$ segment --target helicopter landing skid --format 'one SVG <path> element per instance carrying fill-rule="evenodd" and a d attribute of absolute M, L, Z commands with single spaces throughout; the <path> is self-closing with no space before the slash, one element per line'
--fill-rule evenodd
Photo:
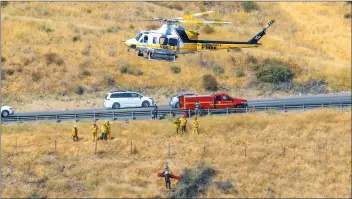
<path fill-rule="evenodd" d="M 144 57 L 141 59 L 148 61 L 155 61 L 170 62 L 178 62 L 175 60 L 170 60 L 159 58 L 160 59 L 150 58 L 144 58 Z"/>

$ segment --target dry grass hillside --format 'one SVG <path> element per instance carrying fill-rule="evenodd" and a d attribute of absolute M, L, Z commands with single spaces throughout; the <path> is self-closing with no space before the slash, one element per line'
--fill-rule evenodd
<path fill-rule="evenodd" d="M 112 122 L 113 140 L 105 142 L 99 141 L 97 155 L 93 155 L 95 143 L 91 141 L 90 122 L 78 122 L 80 141 L 76 143 L 71 142 L 70 133 L 73 123 L 34 123 L 2 125 L 2 197 L 105 197 L 162 197 L 179 196 L 186 193 L 194 197 L 238 197 L 243 198 L 247 197 L 290 198 L 294 197 L 315 198 L 351 198 L 351 188 L 351 133 L 351 111 L 315 110 L 306 112 L 274 113 L 253 113 L 226 117 L 218 116 L 200 118 L 200 134 L 197 136 L 189 134 L 178 136 L 174 135 L 172 122 L 166 121 L 131 121 L 130 123 Z M 184 175 L 183 181 L 178 184 L 173 181 L 174 192 L 170 193 L 163 190 L 164 186 L 163 180 L 155 175 L 163 169 L 165 161 L 169 161 L 173 173 Z M 171 158 L 168 158 L 168 143 L 171 143 Z M 131 140 L 133 144 L 132 156 L 130 153 Z M 57 139 L 56 153 L 54 150 Z M 99 127 L 103 121 L 99 121 Z"/>
<path fill-rule="evenodd" d="M 245 11 L 241 2 L 173 2 L 169 3 L 127 2 L 11 2 L 2 9 L 2 29 L 1 33 L 2 45 L 2 88 L 3 98 L 6 103 L 14 103 L 41 99 L 69 97 L 75 98 L 79 95 L 91 94 L 102 97 L 107 90 L 121 88 L 139 90 L 150 93 L 155 96 L 160 95 L 167 96 L 183 89 L 206 93 L 202 84 L 202 75 L 213 74 L 219 83 L 219 90 L 228 92 L 245 97 L 263 94 L 263 88 L 253 87 L 254 75 L 249 66 L 255 62 L 260 63 L 265 59 L 279 59 L 290 67 L 294 74 L 293 83 L 311 86 L 310 80 L 321 82 L 330 92 L 350 90 L 351 68 L 351 5 L 343 2 L 258 2 L 255 9 L 249 12 Z M 123 41 L 133 37 L 139 32 L 139 28 L 148 29 L 160 27 L 160 23 L 142 23 L 134 20 L 147 19 L 155 16 L 172 17 L 198 12 L 203 10 L 215 10 L 214 14 L 208 15 L 206 19 L 221 19 L 225 21 L 231 21 L 233 25 L 207 27 L 184 24 L 185 28 L 201 31 L 200 39 L 229 40 L 248 40 L 270 20 L 275 19 L 276 23 L 267 31 L 267 35 L 260 41 L 264 44 L 260 48 L 235 51 L 221 51 L 181 56 L 177 63 L 143 61 L 124 46 Z M 181 71 L 176 74 L 172 72 L 171 66 L 179 67 Z M 282 93 L 294 94 L 291 88 Z"/>

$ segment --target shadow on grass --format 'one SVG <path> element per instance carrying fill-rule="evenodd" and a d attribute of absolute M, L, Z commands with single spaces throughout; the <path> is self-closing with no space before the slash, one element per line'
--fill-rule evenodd
<path fill-rule="evenodd" d="M 182 175 L 181 174 L 181 179 L 175 191 L 173 192 L 169 198 L 193 198 L 205 193 L 207 189 L 212 182 L 212 178 L 216 175 L 216 171 L 212 168 L 204 165 L 205 164 L 200 164 L 197 168 L 191 169 L 185 169 Z"/>

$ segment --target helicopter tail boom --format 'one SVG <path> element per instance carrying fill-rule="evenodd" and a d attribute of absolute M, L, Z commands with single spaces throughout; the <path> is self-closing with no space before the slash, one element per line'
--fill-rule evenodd
<path fill-rule="evenodd" d="M 252 38 L 247 42 L 250 44 L 257 44 L 257 43 L 265 34 L 266 29 L 272 25 L 275 21 L 276 20 L 271 20 L 265 27 Z"/>

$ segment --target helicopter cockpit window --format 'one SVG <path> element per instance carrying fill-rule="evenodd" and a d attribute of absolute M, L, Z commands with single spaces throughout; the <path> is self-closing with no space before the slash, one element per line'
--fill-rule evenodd
<path fill-rule="evenodd" d="M 143 42 L 144 43 L 148 43 L 148 35 L 144 35 Z"/>
<path fill-rule="evenodd" d="M 138 42 L 139 40 L 142 35 L 142 33 L 139 33 L 135 38 Z"/>
<path fill-rule="evenodd" d="M 177 46 L 177 42 L 178 40 L 174 38 L 169 38 L 169 40 L 168 44 L 171 46 Z"/>
<path fill-rule="evenodd" d="M 160 37 L 159 40 L 159 44 L 163 45 L 167 45 L 168 42 L 168 38 L 162 37 Z"/>

